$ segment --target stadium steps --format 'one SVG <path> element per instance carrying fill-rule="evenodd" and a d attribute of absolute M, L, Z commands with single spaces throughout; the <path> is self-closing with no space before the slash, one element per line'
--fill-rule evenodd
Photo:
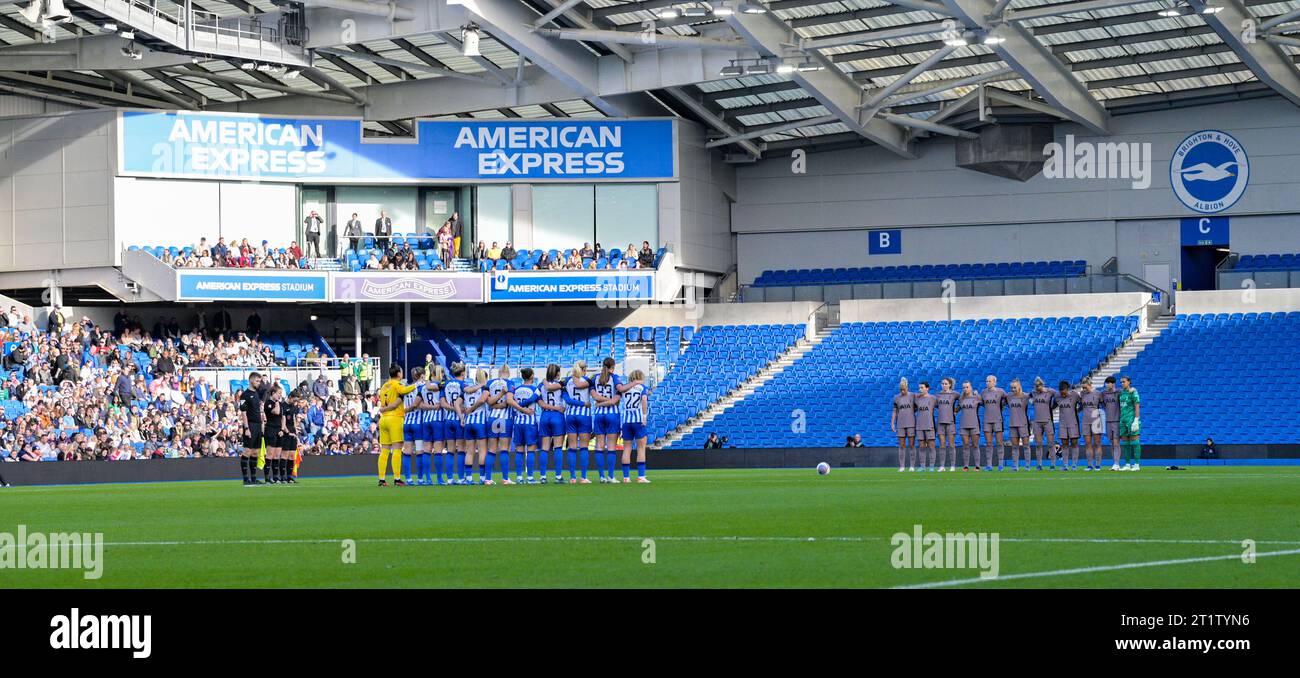
<path fill-rule="evenodd" d="M 1158 337 L 1175 320 L 1173 315 L 1164 315 L 1148 323 L 1147 330 L 1137 332 L 1124 344 L 1103 364 L 1092 374 L 1090 379 L 1094 388 L 1099 389 L 1103 388 L 1106 378 L 1117 375 L 1127 366 Z"/>
<path fill-rule="evenodd" d="M 801 339 L 783 354 L 748 380 L 715 402 L 702 412 L 655 442 L 651 447 L 655 449 L 669 449 L 675 443 L 703 426 L 753 393 L 765 383 L 774 378 L 820 344 L 839 327 L 837 325 L 828 325 L 818 332 L 811 340 Z"/>
<path fill-rule="evenodd" d="M 333 258 L 308 258 L 310 269 L 322 271 L 341 271 L 343 270 L 339 259 Z"/>
<path fill-rule="evenodd" d="M 476 270 L 471 259 L 463 258 L 458 258 L 453 258 L 451 270 L 458 272 L 472 272 Z"/>

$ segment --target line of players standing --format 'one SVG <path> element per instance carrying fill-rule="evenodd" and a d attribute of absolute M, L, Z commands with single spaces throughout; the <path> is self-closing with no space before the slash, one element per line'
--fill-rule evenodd
<path fill-rule="evenodd" d="M 1103 430 L 1112 446 L 1113 470 L 1138 470 L 1140 457 L 1120 467 L 1120 444 L 1136 446 L 1136 426 L 1125 425 L 1121 432 L 1121 402 L 1126 391 L 1132 394 L 1131 401 L 1137 399 L 1126 376 L 1122 389 L 1116 389 L 1116 378 L 1107 377 L 1103 390 L 1095 390 L 1086 379 L 1076 390 L 1068 381 L 1061 381 L 1057 389 L 1048 388 L 1042 378 L 1035 378 L 1033 391 L 1025 392 L 1019 379 L 1012 380 L 1010 393 L 997 386 L 997 377 L 989 375 L 984 389 L 975 393 L 969 380 L 962 383 L 961 391 L 954 391 L 955 380 L 943 378 L 940 391 L 932 393 L 928 382 L 920 382 L 919 393 L 910 392 L 907 378 L 900 379 L 898 394 L 894 396 L 890 426 L 898 438 L 899 471 L 956 470 L 956 446 L 959 435 L 963 452 L 963 470 L 1003 470 L 1006 441 L 1010 442 L 1015 470 L 1019 470 L 1022 452 L 1026 471 L 1032 466 L 1043 470 L 1045 456 L 1053 469 L 1078 470 L 1080 442 L 1084 443 L 1087 471 L 1101 470 Z M 1053 445 L 1054 439 L 1061 442 L 1060 466 Z M 1053 425 L 1053 410 L 1059 414 L 1059 437 Z M 1004 410 L 1008 412 L 1007 439 L 1003 439 Z M 982 461 L 979 432 L 985 434 Z M 1029 457 L 1033 447 L 1034 463 Z"/>
<path fill-rule="evenodd" d="M 241 475 L 246 486 L 266 484 L 296 484 L 295 467 L 298 446 L 295 419 L 302 410 L 302 406 L 286 396 L 283 386 L 276 380 L 266 384 L 261 373 L 254 372 L 249 375 L 249 387 L 239 395 L 238 408 L 243 415 L 246 431 L 243 441 L 244 450 L 240 457 Z M 264 478 L 259 481 L 257 471 L 263 445 L 265 445 L 265 458 L 262 470 Z"/>
<path fill-rule="evenodd" d="M 448 371 L 437 365 L 429 376 L 420 367 L 412 368 L 410 384 L 403 384 L 401 366 L 390 367 L 390 380 L 380 391 L 380 451 L 379 485 L 386 485 L 386 455 L 391 457 L 395 485 L 496 484 L 492 474 L 499 469 L 502 484 L 547 484 L 553 454 L 554 483 L 563 483 L 562 471 L 567 467 L 570 484 L 588 484 L 589 461 L 594 458 L 601 483 L 616 483 L 617 440 L 623 436 L 622 483 L 630 482 L 631 453 L 636 449 L 637 483 L 648 483 L 645 460 L 649 393 L 642 371 L 634 370 L 625 379 L 614 372 L 614 359 L 605 358 L 598 374 L 588 375 L 585 361 L 575 362 L 568 377 L 561 377 L 561 366 L 552 363 L 539 381 L 531 368 L 522 368 L 514 379 L 508 366 L 502 366 L 493 378 L 482 368 L 469 380 L 464 364 L 453 364 Z M 510 453 L 514 452 L 515 481 L 510 481 Z M 405 465 L 406 479 L 399 477 Z"/>

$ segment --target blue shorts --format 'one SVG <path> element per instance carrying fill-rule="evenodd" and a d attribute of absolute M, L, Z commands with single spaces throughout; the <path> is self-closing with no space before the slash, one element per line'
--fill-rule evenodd
<path fill-rule="evenodd" d="M 641 439 L 647 436 L 645 424 L 642 422 L 628 422 L 622 424 L 622 436 L 625 442 L 633 441 Z"/>
<path fill-rule="evenodd" d="M 590 416 L 570 415 L 565 415 L 565 429 L 567 434 L 590 434 L 592 430 L 592 420 Z"/>
<path fill-rule="evenodd" d="M 435 442 L 443 440 L 444 424 L 443 420 L 436 420 L 432 421 L 425 421 L 422 426 L 422 434 L 421 439 L 427 442 Z"/>
<path fill-rule="evenodd" d="M 536 425 L 526 425 L 522 424 L 513 427 L 513 436 L 512 440 L 515 447 L 524 446 L 536 446 L 538 441 L 538 429 Z"/>
<path fill-rule="evenodd" d="M 546 438 L 565 435 L 565 419 L 562 414 L 555 412 L 551 412 L 543 415 L 540 422 L 539 431 L 541 437 Z"/>
<path fill-rule="evenodd" d="M 508 416 L 502 416 L 500 417 L 490 417 L 486 429 L 486 434 L 488 438 L 511 438 L 513 429 L 513 420 Z"/>
<path fill-rule="evenodd" d="M 463 428 L 458 418 L 443 421 L 443 440 L 450 441 L 465 440 Z"/>
<path fill-rule="evenodd" d="M 404 441 L 411 442 L 421 440 L 422 428 L 421 423 L 414 421 L 405 421 L 403 427 L 403 431 Z"/>
<path fill-rule="evenodd" d="M 605 435 L 618 434 L 620 430 L 620 416 L 616 413 L 603 413 L 594 415 L 593 432 L 596 435 Z"/>
<path fill-rule="evenodd" d="M 470 422 L 465 425 L 463 431 L 464 440 L 483 440 L 487 438 L 487 424 L 480 422 Z"/>

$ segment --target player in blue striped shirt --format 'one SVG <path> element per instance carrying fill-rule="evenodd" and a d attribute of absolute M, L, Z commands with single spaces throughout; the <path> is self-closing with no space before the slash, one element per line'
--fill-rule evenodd
<path fill-rule="evenodd" d="M 442 425 L 440 407 L 440 396 L 441 382 L 446 377 L 441 365 L 434 365 L 420 389 L 420 402 L 419 406 L 420 424 L 419 466 L 421 470 L 421 483 L 425 485 L 433 485 L 433 456 L 436 454 L 441 462 L 442 434 Z"/>
<path fill-rule="evenodd" d="M 403 425 L 403 437 L 402 450 L 405 481 L 407 485 L 418 484 L 420 475 L 415 468 L 415 457 L 421 430 L 421 414 L 419 410 L 421 383 L 423 379 L 423 368 L 418 366 L 409 370 L 410 382 L 417 387 L 401 396 L 404 408 Z"/>
<path fill-rule="evenodd" d="M 602 362 L 601 372 L 592 383 L 593 415 L 593 433 L 595 437 L 595 454 L 601 483 L 615 483 L 616 455 L 617 440 L 620 430 L 619 410 L 621 377 L 614 373 L 615 362 L 612 357 L 606 357 Z"/>
<path fill-rule="evenodd" d="M 488 392 L 484 387 L 487 381 L 487 370 L 478 369 L 475 376 L 475 388 L 471 391 L 467 391 L 465 402 L 466 413 L 465 438 L 465 450 L 467 454 L 466 474 L 470 484 L 474 484 L 474 469 L 478 468 L 479 484 L 489 484 L 490 472 L 486 467 L 486 457 L 488 414 L 487 400 Z"/>
<path fill-rule="evenodd" d="M 538 408 L 536 404 L 541 397 L 541 390 L 534 382 L 532 368 L 522 368 L 520 372 L 521 382 L 506 394 L 506 402 L 514 412 L 513 435 L 513 444 L 517 454 L 526 453 L 527 484 L 535 483 L 533 476 L 536 456 L 538 432 Z M 502 484 L 510 484 L 507 478 Z"/>
<path fill-rule="evenodd" d="M 458 362 L 451 366 L 451 377 L 442 386 L 442 403 L 444 434 L 444 439 L 449 458 L 443 466 L 450 479 L 448 484 L 459 485 L 463 476 L 464 460 L 464 400 L 467 383 L 464 379 L 466 366 Z"/>
<path fill-rule="evenodd" d="M 549 467 L 549 456 L 553 449 L 555 458 L 554 473 L 556 483 L 562 483 L 563 454 L 565 434 L 565 404 L 563 398 L 563 384 L 559 377 L 561 367 L 557 364 L 549 364 L 541 388 L 542 399 L 538 402 L 541 409 L 539 425 L 540 459 L 539 458 L 540 480 L 543 485 L 547 482 L 546 472 Z"/>
<path fill-rule="evenodd" d="M 634 370 L 628 376 L 628 381 L 622 390 L 621 399 L 621 413 L 622 435 L 624 446 L 622 458 L 622 474 L 624 483 L 630 482 L 629 478 L 631 454 L 633 446 L 637 451 L 637 483 L 650 483 L 646 475 L 646 448 L 647 442 L 646 425 L 648 421 L 648 390 L 644 382 L 644 373 L 640 370 Z"/>
<path fill-rule="evenodd" d="M 563 399 L 566 404 L 565 419 L 567 439 L 567 463 L 570 474 L 570 483 L 590 484 L 586 477 L 589 463 L 588 446 L 592 429 L 592 423 L 590 407 L 590 382 L 586 377 L 586 361 L 579 360 L 573 366 L 570 376 L 564 380 Z M 580 466 L 582 479 L 578 480 L 574 477 L 575 471 Z"/>
<path fill-rule="evenodd" d="M 510 388 L 510 367 L 504 364 L 499 368 L 497 377 L 489 379 L 486 387 L 488 391 L 488 400 L 487 463 L 491 465 L 499 461 L 502 479 L 509 481 L 509 455 L 511 443 L 511 412 L 506 403 L 505 396 Z"/>

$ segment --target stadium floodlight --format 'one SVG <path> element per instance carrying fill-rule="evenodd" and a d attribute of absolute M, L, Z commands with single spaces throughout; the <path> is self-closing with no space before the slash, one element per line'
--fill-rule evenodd
<path fill-rule="evenodd" d="M 1166 17 L 1176 17 L 1188 15 L 1193 13 L 1191 8 L 1184 4 L 1174 4 L 1169 7 L 1162 9 L 1157 12 L 1159 16 Z"/>
<path fill-rule="evenodd" d="M 998 36 L 984 34 L 980 40 L 980 44 L 987 45 L 996 45 L 1005 42 L 1005 38 Z"/>
<path fill-rule="evenodd" d="M 812 60 L 808 60 L 798 64 L 796 68 L 798 72 L 811 72 L 820 71 L 824 69 L 823 65 Z"/>
<path fill-rule="evenodd" d="M 256 70 L 260 72 L 271 72 L 274 68 L 273 64 L 267 63 L 261 63 L 256 66 Z"/>
<path fill-rule="evenodd" d="M 736 7 L 741 13 L 748 14 L 761 14 L 767 12 L 767 8 L 757 2 L 744 1 L 737 3 Z"/>
<path fill-rule="evenodd" d="M 479 46 L 481 35 L 480 27 L 473 23 L 469 23 L 462 27 L 461 31 L 462 45 L 462 55 L 466 57 L 477 57 L 482 55 Z"/>
<path fill-rule="evenodd" d="M 764 75 L 771 74 L 773 69 L 772 65 L 765 61 L 759 60 L 754 63 L 744 65 L 744 75 Z"/>
<path fill-rule="evenodd" d="M 797 70 L 797 66 L 793 63 L 783 61 L 776 66 L 776 73 L 781 74 L 787 74 L 795 72 Z"/>
<path fill-rule="evenodd" d="M 247 61 L 240 64 L 240 68 L 245 71 L 253 71 L 256 67 L 256 63 Z"/>
<path fill-rule="evenodd" d="M 122 56 L 135 60 L 141 60 L 143 56 L 142 52 L 136 49 L 134 43 L 128 43 L 121 48 L 120 52 Z"/>
<path fill-rule="evenodd" d="M 118 25 L 114 22 L 105 22 L 101 27 L 101 30 L 106 33 L 115 33 L 118 29 Z"/>
<path fill-rule="evenodd" d="M 675 19 L 682 15 L 681 11 L 671 5 L 670 5 L 658 11 L 660 12 L 656 15 L 661 19 Z"/>
<path fill-rule="evenodd" d="M 714 16 L 720 17 L 731 16 L 735 14 L 734 8 L 724 4 L 717 4 L 712 11 Z"/>
<path fill-rule="evenodd" d="M 733 61 L 726 66 L 722 67 L 719 72 L 719 75 L 723 77 L 737 77 L 744 74 L 744 70 L 742 66 Z"/>
<path fill-rule="evenodd" d="M 1205 15 L 1211 15 L 1219 13 L 1225 9 L 1221 6 L 1207 3 L 1200 9 L 1199 13 Z"/>
<path fill-rule="evenodd" d="M 681 15 L 685 17 L 704 17 L 711 13 L 709 9 L 703 5 L 699 4 L 691 4 L 681 9 Z"/>
<path fill-rule="evenodd" d="M 118 36 L 126 40 L 135 40 L 135 34 L 133 30 L 127 29 L 123 29 L 118 32 Z"/>

